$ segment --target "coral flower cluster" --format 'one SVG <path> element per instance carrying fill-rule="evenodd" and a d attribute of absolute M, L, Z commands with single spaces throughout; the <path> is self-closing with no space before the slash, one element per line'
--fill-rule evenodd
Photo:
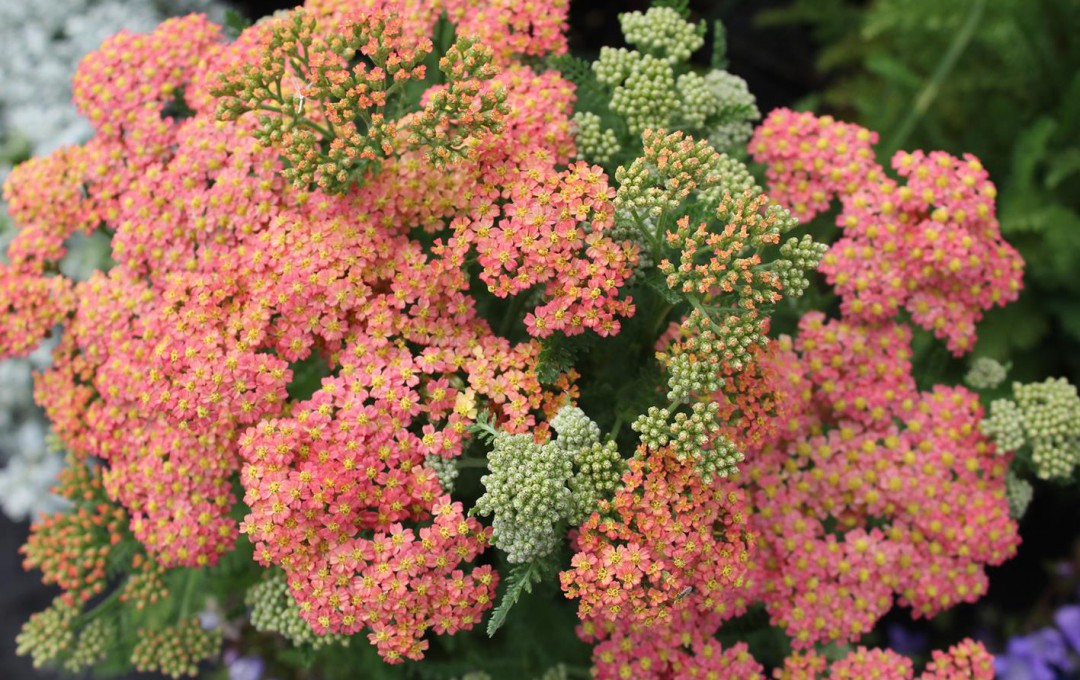
<path fill-rule="evenodd" d="M 857 647 L 839 660 L 819 653 L 823 644 L 855 644 L 897 603 L 925 618 L 986 592 L 986 568 L 1012 556 L 1019 541 L 1005 489 L 1011 453 L 995 449 L 986 431 L 1030 445 L 1057 470 L 1074 459 L 1075 432 L 1061 430 L 1077 399 L 1060 384 L 1018 394 L 986 422 L 976 395 L 962 388 L 916 386 L 909 318 L 963 354 L 985 309 L 1016 298 L 1022 262 L 997 232 L 993 186 L 975 158 L 916 152 L 896 155 L 894 180 L 873 159 L 874 134 L 855 126 L 782 110 L 769 116 L 750 144 L 773 186 L 764 192 L 734 151 L 758 111 L 739 80 L 720 70 L 701 77 L 684 65 L 705 34 L 670 5 L 623 16 L 623 30 L 636 51 L 607 51 L 592 71 L 565 58 L 567 0 L 313 0 L 230 35 L 199 15 L 170 20 L 148 35 L 118 34 L 84 60 L 75 79 L 75 103 L 97 129 L 93 140 L 17 166 L 3 189 L 19 231 L 0 270 L 0 357 L 23 355 L 62 325 L 52 365 L 37 378 L 36 395 L 72 465 L 63 489 L 74 507 L 37 523 L 23 553 L 64 595 L 25 627 L 19 649 L 80 671 L 105 658 L 107 641 L 138 631 L 126 653 L 137 668 L 192 675 L 222 645 L 223 633 L 197 624 L 198 585 L 243 570 L 253 628 L 317 650 L 363 635 L 387 663 L 422 659 L 438 637 L 472 629 L 500 597 L 492 632 L 546 563 L 559 561 L 567 537 L 575 553 L 558 578 L 577 614 L 599 678 L 765 678 L 746 642 L 720 644 L 725 627 L 759 603 L 797 651 L 773 671 L 772 678 L 915 678 L 912 662 L 890 651 Z M 806 312 L 794 337 L 768 338 L 774 307 L 808 290 L 816 266 L 841 296 L 840 318 Z M 990 657 L 980 645 L 966 642 L 934 655 L 923 680 L 991 678 Z M 111 241 L 111 266 L 78 283 L 58 273 L 68 238 L 80 233 Z M 611 385 L 580 385 L 576 353 L 588 341 L 635 352 Z M 842 236 L 831 246 L 787 234 L 836 199 Z M 574 113 L 588 85 L 604 107 Z M 610 174 L 596 164 L 636 153 Z"/>
<path fill-rule="evenodd" d="M 662 450 L 632 460 L 621 489 L 581 526 L 571 569 L 562 574 L 562 586 L 568 597 L 579 599 L 582 638 L 596 643 L 594 657 L 600 677 L 688 677 L 684 673 L 718 651 L 711 637 L 722 622 L 743 612 L 748 604 L 748 570 L 754 535 L 747 524 L 746 495 L 730 483 L 706 484 L 693 465 L 683 463 Z M 711 663 L 731 663 L 721 654 Z"/>
<path fill-rule="evenodd" d="M 784 370 L 772 370 L 780 425 L 772 436 L 735 437 L 748 448 L 747 488 L 756 509 L 750 522 L 762 535 L 755 579 L 762 584 L 761 596 L 774 622 L 787 631 L 798 649 L 822 642 L 859 640 L 895 602 L 911 608 L 916 616 L 931 616 L 958 603 L 977 599 L 988 587 L 984 566 L 1000 564 L 1014 553 L 1019 541 L 1005 492 L 1006 458 L 998 455 L 978 427 L 983 413 L 975 395 L 965 389 L 941 387 L 919 392 L 910 373 L 910 333 L 902 326 L 863 327 L 848 321 L 827 321 L 819 314 L 804 316 L 797 340 L 781 339 L 761 361 L 780 364 Z"/>
<path fill-rule="evenodd" d="M 962 160 L 943 152 L 898 152 L 892 159 L 893 167 L 906 183 L 889 178 L 873 158 L 875 135 L 858 126 L 779 108 L 768 116 L 749 145 L 756 159 L 767 164 L 771 195 L 805 220 L 827 208 L 833 196 L 842 199 L 842 209 L 836 220 L 843 233 L 825 255 L 821 269 L 841 297 L 844 313 L 869 320 L 889 318 L 902 308 L 908 310 L 916 324 L 933 331 L 957 356 L 973 349 L 976 324 L 986 309 L 1016 300 L 1021 284 L 1022 261 L 1017 251 L 1002 239 L 993 201 L 997 193 L 980 161 L 968 154 Z"/>
<path fill-rule="evenodd" d="M 4 355 L 25 353 L 59 321 L 67 326 L 53 366 L 38 380 L 37 394 L 63 444 L 79 458 L 104 460 L 103 487 L 130 517 L 131 532 L 163 567 L 212 565 L 231 549 L 241 529 L 256 543 L 256 560 L 284 568 L 304 618 L 320 633 L 366 631 L 388 661 L 422 655 L 424 631 L 451 632 L 473 625 L 492 600 L 496 579 L 490 568 L 465 566 L 486 546 L 488 532 L 445 495 L 423 460 L 460 456 L 471 399 L 482 398 L 506 429 L 520 432 L 562 404 L 536 381 L 537 342 L 512 343 L 497 336 L 475 310 L 464 260 L 478 258 L 494 295 L 530 295 L 529 327 L 541 336 L 556 331 L 614 333 L 634 306 L 619 292 L 635 259 L 634 247 L 610 239 L 612 193 L 604 173 L 583 163 L 561 170 L 573 152 L 569 120 L 573 87 L 554 73 L 534 73 L 512 56 L 562 51 L 565 3 L 525 9 L 458 2 L 412 15 L 389 14 L 393 3 L 325 3 L 251 27 L 230 43 L 205 17 L 193 16 L 166 22 L 150 35 L 119 34 L 82 63 L 75 82 L 76 103 L 98 129 L 91 142 L 18 167 L 5 188 L 21 232 L 3 274 L 7 308 L 1 335 Z M 67 235 L 97 228 L 111 235 L 116 267 L 77 285 L 53 273 Z M 416 20 L 431 29 L 444 8 L 462 36 L 440 60 L 449 83 L 408 105 L 406 80 L 421 77 L 426 39 L 416 37 Z M 301 147 L 323 146 L 346 173 L 327 176 L 325 159 L 304 176 Z M 250 513 L 241 524 L 232 517 L 237 472 Z M 379 64 L 350 71 L 345 57 L 362 53 Z M 483 48 L 470 36 L 477 30 L 506 40 Z M 378 87 L 398 95 L 392 111 L 369 111 L 384 104 Z M 375 147 L 379 163 L 351 165 Z M 271 93 L 280 98 L 275 118 L 264 110 Z M 321 140 L 296 136 L 301 129 L 328 132 Z M 312 374 L 316 383 L 297 395 L 297 382 Z M 31 547 L 34 563 L 52 567 L 40 549 Z M 341 123 L 366 117 L 365 125 L 344 130 Z M 485 119 L 464 120 L 476 110 L 490 110 Z"/>

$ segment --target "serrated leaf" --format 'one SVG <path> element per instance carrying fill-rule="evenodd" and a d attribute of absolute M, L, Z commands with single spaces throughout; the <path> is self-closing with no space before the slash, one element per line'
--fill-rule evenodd
<path fill-rule="evenodd" d="M 579 85 L 583 82 L 587 81 L 592 75 L 592 68 L 590 62 L 571 54 L 564 54 L 552 58 L 549 62 L 552 68 L 557 69 L 564 78 Z"/>
<path fill-rule="evenodd" d="M 541 341 L 541 347 L 536 368 L 537 377 L 540 383 L 548 385 L 552 384 L 558 380 L 560 375 L 564 373 L 572 367 L 577 355 L 574 349 L 563 335 L 553 335 Z"/>
<path fill-rule="evenodd" d="M 729 65 L 729 61 L 727 57 L 727 44 L 726 29 L 720 20 L 714 21 L 714 29 L 711 64 L 711 68 L 715 70 L 726 70 Z"/>
<path fill-rule="evenodd" d="M 671 289 L 667 284 L 666 277 L 658 271 L 653 270 L 643 277 L 643 281 L 646 286 L 660 294 L 665 301 L 671 304 L 678 304 L 684 302 L 684 297 L 677 292 Z"/>
<path fill-rule="evenodd" d="M 240 35 L 245 30 L 252 25 L 250 20 L 240 13 L 232 8 L 228 8 L 225 12 L 224 21 L 224 26 L 233 38 Z"/>
<path fill-rule="evenodd" d="M 531 593 L 533 586 L 543 580 L 548 574 L 553 572 L 556 566 L 553 560 L 539 560 L 515 566 L 511 569 L 507 579 L 508 586 L 497 606 L 493 610 L 486 629 L 489 637 L 494 636 L 495 632 L 503 626 L 511 609 L 519 601 L 523 594 Z"/>
<path fill-rule="evenodd" d="M 1075 174 L 1080 172 L 1080 148 L 1076 147 L 1071 147 L 1056 155 L 1048 164 L 1048 169 L 1045 181 L 1047 187 L 1052 190 L 1057 188 L 1061 182 Z"/>

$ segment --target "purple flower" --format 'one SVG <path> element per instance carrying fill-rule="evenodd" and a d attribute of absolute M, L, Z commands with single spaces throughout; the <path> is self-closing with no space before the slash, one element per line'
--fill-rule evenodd
<path fill-rule="evenodd" d="M 1006 654 L 996 665 L 999 676 L 1004 680 L 1055 680 L 1058 676 L 1053 668 L 1070 669 L 1071 665 L 1064 639 L 1058 630 L 1047 627 L 1025 636 L 1015 637 L 1009 641 Z"/>
<path fill-rule="evenodd" d="M 895 623 L 888 626 L 886 630 L 888 642 L 888 647 L 900 654 L 911 656 L 917 655 L 925 651 L 928 645 L 928 638 L 925 632 L 908 628 L 900 624 Z"/>
<path fill-rule="evenodd" d="M 1080 605 L 1069 605 L 1061 608 L 1057 611 L 1054 618 L 1057 625 L 1066 639 L 1075 651 L 1080 652 Z"/>
<path fill-rule="evenodd" d="M 252 656 L 244 656 L 230 660 L 226 658 L 229 680 L 260 680 L 263 674 L 265 667 L 265 663 L 260 657 Z"/>
<path fill-rule="evenodd" d="M 1041 665 L 1034 667 L 1024 658 L 1005 654 L 1003 655 L 995 655 L 994 659 L 995 677 L 999 680 L 1053 680 L 1053 675 L 1050 669 Z M 1042 673 L 1051 673 L 1048 677 Z"/>

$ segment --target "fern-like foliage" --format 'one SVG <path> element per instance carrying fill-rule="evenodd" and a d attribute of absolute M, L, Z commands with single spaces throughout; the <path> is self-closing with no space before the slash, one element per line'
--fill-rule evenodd
<path fill-rule="evenodd" d="M 654 7 L 665 7 L 673 9 L 679 13 L 684 19 L 689 19 L 691 15 L 689 4 L 689 0 L 653 0 L 652 5 Z"/>
<path fill-rule="evenodd" d="M 510 611 L 524 595 L 532 592 L 533 586 L 550 577 L 558 570 L 558 566 L 553 559 L 545 559 L 517 565 L 513 567 L 506 578 L 507 587 L 502 597 L 492 612 L 486 629 L 488 636 L 493 636 L 504 624 Z"/>

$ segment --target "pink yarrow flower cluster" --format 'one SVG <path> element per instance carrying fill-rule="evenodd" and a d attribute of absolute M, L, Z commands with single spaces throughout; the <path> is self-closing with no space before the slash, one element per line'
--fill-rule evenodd
<path fill-rule="evenodd" d="M 993 658 L 980 643 L 966 640 L 943 651 L 933 650 L 931 661 L 922 673 L 916 677 L 911 659 L 889 650 L 875 650 L 858 647 L 830 665 L 824 656 L 814 651 L 796 654 L 788 658 L 782 668 L 775 670 L 772 677 L 776 680 L 860 680 L 874 678 L 884 680 L 936 680 L 990 680 L 994 677 Z"/>
<path fill-rule="evenodd" d="M 961 160 L 943 152 L 897 152 L 891 163 L 906 185 L 888 177 L 873 158 L 872 145 L 877 137 L 862 127 L 779 108 L 766 118 L 749 145 L 755 159 L 766 164 L 771 194 L 805 221 L 828 208 L 833 197 L 841 198 L 842 208 L 836 220 L 844 232 L 822 259 L 821 269 L 842 299 L 843 313 L 872 321 L 895 316 L 901 308 L 908 310 L 915 323 L 936 333 L 957 356 L 973 349 L 976 325 L 986 309 L 1016 300 L 1020 288 L 1023 263 L 1017 251 L 1002 239 L 995 212 L 996 190 L 979 161 L 968 153 Z"/>
<path fill-rule="evenodd" d="M 582 524 L 570 569 L 560 575 L 566 596 L 579 600 L 580 637 L 596 644 L 593 657 L 599 677 L 691 677 L 689 669 L 749 668 L 744 648 L 721 653 L 712 636 L 723 622 L 746 611 L 749 591 L 748 564 L 755 536 L 748 526 L 744 493 L 729 483 L 706 484 L 694 466 L 660 450 L 630 461 L 623 488 Z"/>
<path fill-rule="evenodd" d="M 369 637 L 388 661 L 421 657 L 427 642 L 420 639 L 429 627 L 442 634 L 470 627 L 492 601 L 496 579 L 489 565 L 465 572 L 461 567 L 481 552 L 490 534 L 442 492 L 433 473 L 422 465 L 426 454 L 445 455 L 460 447 L 463 417 L 452 412 L 455 393 L 445 379 L 425 380 L 427 374 L 444 369 L 436 362 L 421 363 L 407 351 L 369 338 L 356 340 L 344 353 L 340 377 L 326 379 L 310 400 L 296 404 L 291 417 L 265 420 L 241 438 L 245 500 L 251 510 L 242 527 L 255 543 L 257 561 L 267 566 L 282 565 L 304 616 L 318 632 L 351 634 L 370 627 Z M 427 425 L 421 435 L 409 431 L 415 417 L 423 412 L 429 421 L 446 421 L 441 430 Z M 418 530 L 403 526 L 402 522 L 433 520 Z"/>
<path fill-rule="evenodd" d="M 497 295 L 527 295 L 531 333 L 618 332 L 617 318 L 634 312 L 620 293 L 636 257 L 635 247 L 611 239 L 611 189 L 602 171 L 581 163 L 570 166 L 573 86 L 554 73 L 536 73 L 514 56 L 565 52 L 565 3 L 495 4 L 459 1 L 443 3 L 371 3 L 370 11 L 403 10 L 400 28 L 364 28 L 408 52 L 411 19 L 430 29 L 444 10 L 460 31 L 494 40 L 494 77 L 466 82 L 447 96 L 467 110 L 469 98 L 506 105 L 491 114 L 498 125 L 449 129 L 463 121 L 424 117 L 423 106 L 443 95 L 429 91 L 419 113 L 388 122 L 389 154 L 350 190 L 334 195 L 287 180 L 281 149 L 257 140 L 258 111 L 220 119 L 216 91 L 226 74 L 256 71 L 288 16 L 259 23 L 228 43 L 220 29 L 199 15 L 168 21 L 150 35 L 119 34 L 83 62 L 75 79 L 76 103 L 98 129 L 91 142 L 18 167 L 5 188 L 21 232 L 2 277 L 8 313 L 0 327 L 0 354 L 25 353 L 58 322 L 67 325 L 52 367 L 40 377 L 35 391 L 63 444 L 78 457 L 104 460 L 103 487 L 129 516 L 131 530 L 163 567 L 211 565 L 231 549 L 241 529 L 256 543 L 259 563 L 284 568 L 304 618 L 320 633 L 365 631 L 387 661 L 422 657 L 428 631 L 450 633 L 473 626 L 491 604 L 497 577 L 490 567 L 469 565 L 487 545 L 489 533 L 447 497 L 424 462 L 426 456 L 460 456 L 479 401 L 508 432 L 535 428 L 575 392 L 572 373 L 541 387 L 535 372 L 540 346 L 536 339 L 516 344 L 498 336 L 475 309 L 466 260 L 480 259 L 485 281 Z M 116 266 L 79 284 L 52 274 L 68 235 L 109 229 Z M 328 40 L 356 20 L 357 3 L 311 2 L 317 40 Z M 312 396 L 293 395 L 297 370 L 328 375 Z M 231 516 L 238 474 L 249 513 L 239 525 Z M 323 122 L 319 101 L 295 106 Z M 438 145 L 452 138 L 457 155 L 440 155 Z"/>
<path fill-rule="evenodd" d="M 478 411 L 487 409 L 499 431 L 546 436 L 547 422 L 577 392 L 572 369 L 543 385 L 537 374 L 542 340 L 556 333 L 614 335 L 636 307 L 622 292 L 639 262 L 638 245 L 615 238 L 615 190 L 601 168 L 573 160 L 573 85 L 555 72 L 538 72 L 520 58 L 564 54 L 567 1 L 310 0 L 302 11 L 261 21 L 232 41 L 202 16 L 170 20 L 148 35 L 119 34 L 83 62 L 75 79 L 75 102 L 98 130 L 92 141 L 19 166 L 4 187 L 19 232 L 0 271 L 0 355 L 25 354 L 58 324 L 66 326 L 52 366 L 37 380 L 36 395 L 75 461 L 93 460 L 96 508 L 42 523 L 26 554 L 76 602 L 101 592 L 109 542 L 124 522 L 142 545 L 122 597 L 151 602 L 162 594 L 165 568 L 213 566 L 245 533 L 261 566 L 283 570 L 302 616 L 317 633 L 363 634 L 389 663 L 422 658 L 431 637 L 472 628 L 493 603 L 498 574 L 476 563 L 492 535 L 444 491 L 428 461 L 461 457 Z M 716 216 L 728 226 L 719 236 L 682 218 L 654 246 L 681 251 L 682 260 L 658 259 L 668 287 L 698 297 L 689 327 L 703 336 L 671 335 L 665 368 L 683 370 L 695 396 L 717 402 L 676 416 L 675 440 L 641 444 L 616 491 L 573 534 L 575 554 L 560 583 L 579 608 L 579 637 L 592 644 L 599 678 L 761 678 L 765 672 L 743 643 L 723 648 L 714 635 L 758 600 L 799 650 L 773 678 L 914 678 L 911 663 L 892 652 L 859 649 L 829 665 L 814 645 L 855 642 L 896 603 L 927 617 L 986 591 L 985 567 L 1009 558 L 1019 541 L 1003 489 L 1007 463 L 979 431 L 982 411 L 974 394 L 960 388 L 918 389 L 911 374 L 911 329 L 896 320 L 902 308 L 961 354 L 974 343 L 974 324 L 988 308 L 1016 297 L 1022 263 L 997 232 L 992 187 L 977 160 L 923 152 L 896 155 L 894 167 L 907 184 L 888 178 L 873 158 L 874 135 L 858 127 L 781 109 L 760 128 L 750 149 L 767 166 L 775 197 L 806 220 L 840 197 L 842 234 L 821 267 L 842 298 L 842 319 L 807 314 L 796 338 L 765 342 L 768 319 L 757 310 L 778 301 L 782 273 L 745 248 L 779 245 L 778 231 L 794 223 L 762 197 L 723 195 Z M 636 176 L 653 201 L 721 187 L 731 160 L 681 136 L 652 131 Z M 77 284 L 55 273 L 69 236 L 97 230 L 110 235 L 115 266 Z M 923 679 L 991 678 L 989 656 L 978 644 L 965 643 L 935 656 Z M 438 61 L 442 80 L 401 113 L 398 97 L 428 76 L 431 31 L 445 15 L 460 39 Z M 731 446 L 730 478 L 710 480 L 685 452 L 692 438 Z M 517 343 L 496 332 L 476 307 L 475 285 L 484 285 L 531 338 Z M 725 295 L 747 315 L 725 315 L 722 329 L 702 309 Z M 82 569 L 66 569 L 67 555 L 85 556 Z M 701 162 L 714 174 L 698 186 Z"/>
<path fill-rule="evenodd" d="M 750 523 L 762 536 L 751 574 L 774 623 L 784 628 L 798 650 L 820 643 L 858 641 L 895 603 L 910 607 L 916 617 L 929 617 L 958 603 L 973 601 L 987 590 L 986 566 L 999 564 L 1013 555 L 1019 543 L 1016 524 L 1009 516 L 1004 480 L 1009 463 L 979 431 L 982 409 L 975 394 L 961 388 L 938 387 L 919 392 L 910 373 L 910 331 L 900 325 L 862 326 L 850 321 L 829 321 L 813 312 L 803 318 L 796 341 L 781 337 L 759 361 L 784 368 L 763 373 L 772 377 L 780 428 L 769 437 L 754 430 L 735 440 L 747 449 L 746 489 L 755 508 Z"/>

